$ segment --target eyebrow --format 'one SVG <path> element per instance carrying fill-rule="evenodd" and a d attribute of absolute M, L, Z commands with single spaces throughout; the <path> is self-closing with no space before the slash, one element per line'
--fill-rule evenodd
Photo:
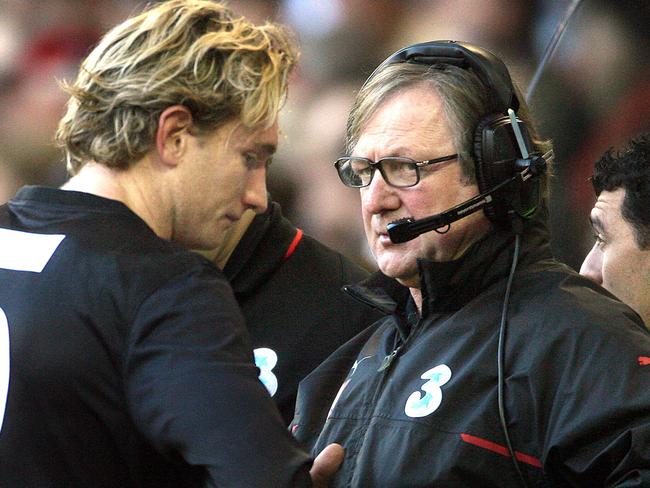
<path fill-rule="evenodd" d="M 408 155 L 409 148 L 405 146 L 400 146 L 395 148 L 378 158 L 377 161 L 384 158 L 389 157 L 405 157 L 403 156 L 406 152 Z M 353 150 L 350 154 L 351 157 L 364 157 L 356 155 Z M 372 160 L 369 156 L 364 158 Z"/>
<path fill-rule="evenodd" d="M 393 149 L 390 156 L 384 156 L 387 157 L 393 157 L 400 156 L 406 153 L 407 155 L 409 152 L 409 148 L 402 146 L 398 146 L 400 147 L 393 148 Z"/>

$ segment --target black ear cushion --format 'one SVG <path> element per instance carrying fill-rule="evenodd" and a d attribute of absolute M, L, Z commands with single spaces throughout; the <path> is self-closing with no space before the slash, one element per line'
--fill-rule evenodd
<path fill-rule="evenodd" d="M 473 146 L 475 163 L 475 170 L 479 191 L 483 193 L 509 178 L 514 174 L 514 160 L 520 156 L 512 131 L 510 119 L 500 114 L 492 114 L 483 118 L 475 129 Z M 494 201 L 485 206 L 485 213 L 493 222 L 502 223 L 507 221 L 508 199 L 507 190 L 502 190 L 493 195 Z"/>
<path fill-rule="evenodd" d="M 515 171 L 523 171 L 521 155 L 509 117 L 498 114 L 492 114 L 482 119 L 477 126 L 474 135 L 474 145 L 475 171 L 480 193 L 486 192 L 515 175 Z M 490 220 L 501 225 L 509 225 L 508 211 L 512 209 L 526 218 L 535 213 L 539 200 L 539 182 L 537 178 L 531 178 L 527 181 L 505 187 L 493 193 L 493 201 L 485 207 L 485 213 Z M 532 143 L 525 123 L 520 121 L 518 124 L 529 153 L 531 153 Z M 517 167 L 517 160 L 521 163 Z"/>

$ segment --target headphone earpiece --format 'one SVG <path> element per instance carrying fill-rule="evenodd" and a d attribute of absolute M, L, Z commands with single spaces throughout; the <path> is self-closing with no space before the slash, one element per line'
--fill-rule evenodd
<path fill-rule="evenodd" d="M 530 163 L 530 159 L 523 159 L 516 138 L 510 118 L 501 114 L 495 113 L 482 118 L 475 130 L 474 136 L 473 153 L 477 183 L 481 193 L 486 192 L 513 176 L 517 172 L 523 171 Z M 538 204 L 538 192 L 532 187 L 535 183 L 530 180 L 514 185 L 496 191 L 492 202 L 485 206 L 484 210 L 487 217 L 495 223 L 501 225 L 509 225 L 508 210 L 513 209 L 521 216 L 526 218 L 534 213 Z M 532 144 L 525 124 L 517 119 L 518 127 L 522 134 L 526 148 L 530 148 Z"/>

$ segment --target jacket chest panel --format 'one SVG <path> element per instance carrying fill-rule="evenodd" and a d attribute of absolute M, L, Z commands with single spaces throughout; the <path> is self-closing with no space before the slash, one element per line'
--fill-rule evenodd
<path fill-rule="evenodd" d="M 508 473 L 510 460 L 499 452 L 498 446 L 491 451 L 484 446 L 503 445 L 502 433 L 498 429 L 497 376 L 496 360 L 498 324 L 491 318 L 471 321 L 444 321 L 439 324 L 425 324 L 414 340 L 405 342 L 387 369 L 379 371 L 385 356 L 391 352 L 393 342 L 389 340 L 379 341 L 374 349 L 361 352 L 337 396 L 317 445 L 318 451 L 331 442 L 341 442 L 346 448 L 346 465 L 338 478 L 344 486 L 430 486 L 433 479 L 454 485 L 453 479 L 461 473 L 472 473 L 477 466 L 493 463 Z M 414 472 L 411 458 L 419 453 L 428 457 L 426 474 Z M 389 465 L 375 465 L 374 458 L 395 460 Z M 501 486 L 501 477 L 494 480 L 496 486 Z M 453 474 L 447 471 L 451 465 L 455 465 Z"/>
<path fill-rule="evenodd" d="M 496 344 L 477 344 L 473 337 L 461 347 L 455 346 L 454 350 L 445 347 L 445 342 L 434 330 L 424 334 L 416 342 L 403 344 L 388 369 L 380 371 L 385 356 L 392 352 L 385 348 L 377 349 L 373 355 L 366 350 L 357 358 L 330 411 L 330 417 L 347 417 L 364 418 L 379 416 L 403 422 L 417 421 L 418 424 L 437 425 L 447 429 L 453 429 L 458 425 L 459 413 L 461 417 L 471 417 L 470 413 L 483 408 L 492 398 L 496 399 L 497 376 L 496 371 Z"/>

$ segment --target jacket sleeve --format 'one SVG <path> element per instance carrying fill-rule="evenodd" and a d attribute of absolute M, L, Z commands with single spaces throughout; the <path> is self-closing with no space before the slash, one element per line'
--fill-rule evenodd
<path fill-rule="evenodd" d="M 549 343 L 562 344 L 560 349 L 546 355 L 546 398 L 550 405 L 546 421 L 544 467 L 547 477 L 559 485 L 569 483 L 575 486 L 635 487 L 650 486 L 650 335 L 637 318 L 631 316 L 631 311 L 611 301 L 615 309 L 605 314 L 583 316 L 581 323 Z"/>
<path fill-rule="evenodd" d="M 296 443 L 286 429 L 269 395 L 259 381 L 244 323 L 229 285 L 219 275 L 203 270 L 175 278 L 149 296 L 140 307 L 132 329 L 124 362 L 127 401 L 136 425 L 144 435 L 159 451 L 173 459 L 198 467 L 205 467 L 207 474 L 204 487 L 268 487 L 311 486 L 309 474 L 310 458 Z"/>

